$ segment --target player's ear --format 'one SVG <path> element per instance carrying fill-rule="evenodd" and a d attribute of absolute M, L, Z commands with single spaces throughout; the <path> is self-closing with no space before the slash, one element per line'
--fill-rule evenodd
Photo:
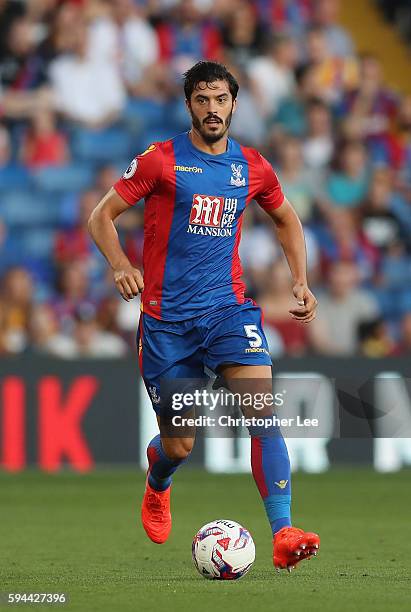
<path fill-rule="evenodd" d="M 185 104 L 187 109 L 190 114 L 191 112 L 191 105 L 190 100 L 186 99 L 185 100 Z"/>
<path fill-rule="evenodd" d="M 232 112 L 233 114 L 236 110 L 237 106 L 237 101 L 236 97 L 233 101 L 232 110 Z"/>

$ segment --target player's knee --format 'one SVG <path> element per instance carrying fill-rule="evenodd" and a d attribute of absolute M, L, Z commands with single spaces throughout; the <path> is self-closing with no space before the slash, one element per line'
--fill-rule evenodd
<path fill-rule="evenodd" d="M 187 458 L 191 452 L 194 444 L 194 439 L 188 438 L 181 439 L 177 438 L 167 438 L 162 440 L 162 444 L 165 452 L 169 459 L 176 461 L 181 461 Z"/>

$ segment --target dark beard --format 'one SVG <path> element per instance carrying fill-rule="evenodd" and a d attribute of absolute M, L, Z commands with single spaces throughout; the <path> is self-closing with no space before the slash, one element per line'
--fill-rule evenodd
<path fill-rule="evenodd" d="M 228 130 L 231 123 L 232 117 L 233 112 L 231 111 L 227 117 L 224 124 L 225 128 L 223 132 L 219 134 L 208 134 L 203 131 L 203 126 L 199 118 L 190 110 L 192 120 L 192 124 L 195 129 L 199 132 L 204 141 L 208 144 L 213 144 L 217 142 L 224 137 Z"/>

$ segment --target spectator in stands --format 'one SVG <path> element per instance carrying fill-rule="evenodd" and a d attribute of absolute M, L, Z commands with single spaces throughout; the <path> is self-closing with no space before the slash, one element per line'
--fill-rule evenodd
<path fill-rule="evenodd" d="M 1 283 L 0 297 L 3 305 L 3 314 L 5 323 L 3 330 L 6 347 L 9 352 L 14 353 L 20 352 L 25 348 L 27 340 L 27 334 L 29 318 L 33 302 L 33 284 L 30 276 L 26 269 L 16 266 L 8 270 L 3 277 Z"/>
<path fill-rule="evenodd" d="M 395 150 L 395 142 L 390 133 L 398 112 L 398 100 L 395 94 L 384 85 L 382 67 L 378 58 L 371 54 L 364 54 L 361 60 L 359 85 L 352 91 L 347 93 L 343 106 L 343 112 L 349 114 L 348 122 L 352 131 L 355 128 L 358 138 L 365 139 L 374 160 L 380 163 L 398 163 L 396 156 L 400 153 Z"/>
<path fill-rule="evenodd" d="M 74 324 L 72 334 L 58 337 L 49 347 L 49 351 L 54 355 L 62 358 L 71 359 L 75 359 L 83 357 L 104 358 L 116 358 L 125 356 L 128 351 L 126 343 L 118 336 L 109 332 L 105 332 L 100 329 L 96 319 L 96 312 L 94 306 L 86 302 L 78 304 L 74 312 Z"/>
<path fill-rule="evenodd" d="M 381 276 L 380 287 L 384 288 L 392 297 L 395 291 L 395 297 L 398 301 L 398 305 L 404 309 L 408 308 L 411 304 L 411 257 L 406 251 L 403 243 L 398 240 L 392 240 L 385 248 L 381 258 L 380 270 L 379 271 Z"/>
<path fill-rule="evenodd" d="M 262 144 L 265 136 L 265 122 L 260 112 L 259 106 L 258 93 L 247 74 L 241 67 L 228 65 L 228 69 L 235 75 L 240 86 L 239 101 L 236 111 L 232 117 L 231 128 L 232 136 L 240 141 L 245 145 L 257 147 Z M 252 124 L 253 130 L 249 129 Z"/>
<path fill-rule="evenodd" d="M 283 99 L 280 103 L 277 112 L 272 116 L 274 132 L 279 132 L 301 137 L 305 135 L 307 131 L 307 122 L 306 111 L 310 101 L 318 99 L 319 91 L 319 87 L 317 81 L 315 66 L 307 64 L 297 67 L 295 74 L 297 89 L 289 96 Z"/>
<path fill-rule="evenodd" d="M 7 333 L 6 308 L 0 299 L 0 358 L 8 354 L 9 352 L 8 348 Z"/>
<path fill-rule="evenodd" d="M 311 0 L 257 0 L 255 3 L 261 19 L 272 31 L 281 32 L 289 32 L 296 36 L 301 36 L 312 18 L 312 4 Z"/>
<path fill-rule="evenodd" d="M 52 300 L 51 305 L 58 319 L 60 327 L 64 333 L 72 333 L 74 313 L 79 303 L 86 302 L 91 302 L 90 294 L 90 290 L 87 273 L 87 265 L 85 261 L 75 260 L 62 266 L 58 274 L 57 283 L 57 294 L 56 298 Z"/>
<path fill-rule="evenodd" d="M 68 2 L 62 2 L 55 10 L 51 16 L 44 40 L 41 42 L 37 50 L 37 57 L 44 73 L 48 78 L 48 69 L 51 61 L 63 54 L 71 53 L 74 46 L 77 28 L 82 26 L 82 14 L 79 6 L 74 3 Z"/>
<path fill-rule="evenodd" d="M 72 50 L 72 54 L 59 57 L 50 64 L 50 76 L 55 98 L 55 103 L 57 110 L 70 120 L 91 129 L 102 129 L 112 124 L 118 119 L 125 102 L 125 88 L 121 78 L 118 66 L 104 58 L 90 58 L 88 44 L 89 40 L 87 26 L 83 24 L 78 26 Z"/>
<path fill-rule="evenodd" d="M 399 348 L 391 336 L 387 323 L 380 317 L 372 321 L 360 324 L 359 331 L 360 353 L 367 358 L 384 358 L 399 354 Z"/>
<path fill-rule="evenodd" d="M 327 45 L 332 55 L 336 57 L 350 57 L 354 55 L 354 47 L 352 39 L 347 30 L 338 24 L 341 3 L 340 0 L 315 0 L 314 5 L 313 22 L 322 27 L 326 37 Z"/>
<path fill-rule="evenodd" d="M 8 165 L 10 161 L 11 157 L 11 143 L 9 133 L 4 125 L 0 124 L 0 169 Z"/>
<path fill-rule="evenodd" d="M 99 168 L 96 173 L 95 184 L 95 189 L 100 192 L 100 197 L 107 193 L 114 183 L 118 180 L 119 176 L 119 170 L 112 164 L 106 164 Z M 134 154 L 138 153 L 135 150 L 133 153 Z"/>
<path fill-rule="evenodd" d="M 73 226 L 56 232 L 54 246 L 54 258 L 58 266 L 64 266 L 74 261 L 83 262 L 86 268 L 87 277 L 92 289 L 93 298 L 98 299 L 106 294 L 108 289 L 107 272 L 106 262 L 102 257 L 97 247 L 91 239 L 87 227 L 87 223 L 91 213 L 94 208 L 103 194 L 99 189 L 93 188 L 82 193 L 80 197 L 79 208 L 77 216 L 77 221 Z M 142 258 L 137 261 L 141 266 Z M 134 211 L 130 211 L 131 214 L 139 214 Z"/>
<path fill-rule="evenodd" d="M 170 64 L 176 75 L 180 75 L 197 61 L 201 59 L 217 60 L 221 58 L 222 47 L 220 31 L 213 22 L 204 18 L 198 3 L 193 0 L 182 0 L 173 8 L 171 19 L 163 20 L 157 27 L 160 49 L 160 60 Z"/>
<path fill-rule="evenodd" d="M 69 154 L 66 137 L 56 126 L 56 116 L 50 111 L 43 111 L 35 114 L 27 131 L 23 139 L 20 155 L 21 160 L 30 170 L 35 170 L 50 166 L 60 166 L 65 164 L 69 159 Z"/>
<path fill-rule="evenodd" d="M 304 223 L 310 220 L 313 210 L 316 187 L 312 179 L 312 173 L 304 166 L 301 143 L 299 139 L 289 136 L 282 139 L 280 146 L 280 163 L 278 172 L 278 176 L 284 192 L 287 197 L 293 204 L 301 221 Z"/>
<path fill-rule="evenodd" d="M 124 302 L 117 293 L 109 292 L 100 302 L 97 311 L 97 321 L 101 331 L 116 335 L 124 339 L 130 349 L 135 353 L 136 347 L 136 330 L 138 326 L 139 314 L 139 307 L 138 303 Z"/>
<path fill-rule="evenodd" d="M 101 330 L 121 336 L 123 331 L 119 323 L 119 312 L 121 304 L 121 300 L 118 295 L 112 293 L 104 298 L 100 303 L 97 312 L 97 320 Z"/>
<path fill-rule="evenodd" d="M 257 57 L 250 62 L 248 68 L 248 73 L 251 80 L 255 85 L 258 98 L 260 102 L 260 111 L 264 117 L 270 117 L 277 112 L 280 103 L 286 98 L 293 94 L 295 87 L 294 69 L 297 62 L 297 49 L 294 40 L 290 37 L 286 35 L 277 35 L 269 40 L 267 53 Z"/>
<path fill-rule="evenodd" d="M 9 118 L 31 117 L 32 113 L 40 109 L 50 108 L 52 101 L 49 90 L 45 82 L 45 77 L 42 67 L 42 63 L 37 56 L 36 49 L 35 29 L 33 23 L 23 14 L 22 16 L 11 20 L 8 28 L 5 33 L 2 51 L 0 55 L 0 101 L 2 114 Z"/>
<path fill-rule="evenodd" d="M 358 223 L 358 219 L 350 210 L 342 209 L 336 209 L 326 215 L 327 220 L 327 224 L 315 227 L 315 232 L 318 240 L 321 246 L 321 257 L 322 269 L 326 273 L 333 262 L 340 261 L 352 262 L 356 264 L 360 278 L 362 282 L 372 282 L 377 271 L 380 260 L 379 252 L 363 233 Z"/>
<path fill-rule="evenodd" d="M 3 88 L 10 88 L 14 90 L 23 91 L 32 89 L 40 85 L 38 65 L 35 56 L 36 43 L 34 25 L 27 17 L 23 16 L 16 19 L 10 24 L 10 28 L 6 34 L 6 45 L 0 60 L 0 81 Z"/>
<path fill-rule="evenodd" d="M 407 312 L 403 317 L 401 321 L 400 328 L 400 339 L 399 350 L 402 354 L 407 355 L 411 355 L 411 312 Z"/>
<path fill-rule="evenodd" d="M 46 25 L 52 17 L 60 1 L 61 0 L 28 0 L 26 9 L 27 15 L 39 31 L 38 37 L 41 39 L 44 32 L 45 23 Z"/>
<path fill-rule="evenodd" d="M 80 201 L 80 208 L 79 212 L 78 223 L 73 227 L 57 232 L 54 247 L 54 259 L 60 265 L 64 265 L 74 261 L 85 261 L 89 259 L 92 251 L 92 245 L 87 228 L 87 222 L 92 211 L 99 200 L 100 192 L 94 188 L 81 194 Z"/>
<path fill-rule="evenodd" d="M 319 297 L 318 320 L 314 326 L 322 325 L 331 352 L 336 355 L 352 355 L 358 352 L 359 348 L 358 328 L 361 323 L 375 319 L 379 313 L 378 305 L 371 293 L 358 287 L 360 278 L 357 266 L 353 262 L 335 261 L 330 268 L 327 288 Z"/>
<path fill-rule="evenodd" d="M 96 3 L 97 7 L 92 20 L 90 31 L 90 55 L 93 59 L 104 58 L 109 62 L 118 62 L 125 83 L 130 92 L 139 93 L 139 87 L 144 85 L 143 81 L 150 78 L 150 72 L 155 69 L 159 54 L 159 46 L 156 33 L 148 21 L 144 18 L 143 5 L 138 5 L 132 0 L 100 0 Z"/>
<path fill-rule="evenodd" d="M 271 277 L 265 289 L 259 297 L 259 303 L 264 313 L 265 324 L 277 331 L 281 337 L 287 354 L 298 356 L 304 354 L 310 350 L 325 353 L 329 352 L 327 339 L 321 330 L 321 324 L 305 326 L 289 316 L 289 311 L 292 307 L 291 282 L 289 270 L 283 258 L 279 258 L 271 268 Z"/>
<path fill-rule="evenodd" d="M 369 182 L 369 170 L 367 164 L 367 154 L 364 145 L 358 141 L 346 142 L 340 149 L 339 156 L 338 169 L 331 173 L 326 183 L 326 196 L 331 206 L 349 209 L 353 209 L 359 206 L 367 194 Z"/>
<path fill-rule="evenodd" d="M 266 31 L 263 27 L 259 19 L 252 2 L 248 0 L 239 0 L 236 4 L 235 10 L 227 15 L 222 28 L 222 40 L 226 51 L 228 51 L 229 57 L 244 68 L 247 63 L 256 55 L 261 55 L 264 51 L 264 46 L 266 38 Z"/>
<path fill-rule="evenodd" d="M 21 250 L 21 244 L 19 244 L 18 237 L 12 235 L 8 225 L 0 215 L 0 275 L 2 275 L 10 269 L 22 263 Z"/>
<path fill-rule="evenodd" d="M 316 72 L 316 76 L 319 87 L 319 95 L 330 103 L 337 103 L 347 91 L 354 89 L 357 86 L 359 77 L 357 63 L 355 59 L 351 57 L 339 57 L 335 55 L 328 45 L 326 30 L 318 25 L 310 29 L 307 34 L 306 47 L 307 61 L 315 66 Z"/>
<path fill-rule="evenodd" d="M 10 32 L 13 22 L 19 18 L 24 16 L 26 8 L 23 3 L 17 2 L 11 2 L 7 0 L 0 0 L 0 58 L 3 58 L 5 53 L 7 52 L 7 34 Z"/>
<path fill-rule="evenodd" d="M 406 95 L 402 101 L 399 110 L 397 128 L 399 145 L 401 150 L 399 173 L 398 181 L 403 191 L 411 200 L 411 95 Z"/>
<path fill-rule="evenodd" d="M 36 304 L 32 309 L 29 317 L 28 334 L 28 339 L 26 351 L 30 353 L 48 354 L 54 352 L 54 346 L 58 347 L 62 339 L 61 335 L 58 331 L 58 322 L 55 314 L 50 306 L 46 304 Z"/>
<path fill-rule="evenodd" d="M 364 201 L 361 208 L 361 222 L 362 230 L 368 241 L 382 252 L 391 244 L 402 239 L 410 244 L 409 233 L 411 229 L 411 208 L 400 196 L 393 193 L 390 172 L 385 169 L 380 169 L 374 172 L 366 199 Z"/>
<path fill-rule="evenodd" d="M 324 179 L 324 173 L 325 169 L 330 163 L 334 156 L 334 138 L 331 114 L 329 107 L 322 101 L 314 98 L 308 102 L 306 109 L 307 115 L 307 133 L 304 139 L 303 146 L 303 157 L 305 166 L 316 173 L 315 181 L 320 181 Z"/>
<path fill-rule="evenodd" d="M 270 221 L 265 214 L 261 217 L 258 209 L 249 207 L 244 213 L 242 229 L 242 236 L 239 249 L 242 264 L 247 282 L 248 294 L 254 297 L 266 287 L 270 274 L 271 268 L 279 254 L 278 246 L 273 239 L 273 229 Z"/>

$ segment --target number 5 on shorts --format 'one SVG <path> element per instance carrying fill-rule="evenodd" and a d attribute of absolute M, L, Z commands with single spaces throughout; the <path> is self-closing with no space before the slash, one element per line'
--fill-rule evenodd
<path fill-rule="evenodd" d="M 244 329 L 247 337 L 250 338 L 249 343 L 250 347 L 255 348 L 256 348 L 260 347 L 262 343 L 262 339 L 257 330 L 257 326 L 253 324 L 254 325 L 244 325 Z"/>

